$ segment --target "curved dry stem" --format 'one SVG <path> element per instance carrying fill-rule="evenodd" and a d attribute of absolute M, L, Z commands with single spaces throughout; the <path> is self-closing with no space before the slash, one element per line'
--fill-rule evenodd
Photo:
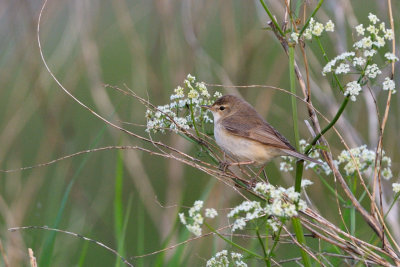
<path fill-rule="evenodd" d="M 73 232 L 52 228 L 45 226 L 24 226 L 20 227 L 17 227 L 9 228 L 8 231 L 13 232 L 23 230 L 35 229 L 51 231 L 58 232 L 74 236 L 78 238 L 82 239 L 86 241 L 89 241 L 101 247 L 102 247 L 111 252 L 121 259 L 126 265 L 133 267 L 133 263 L 132 265 L 128 260 L 123 257 L 115 250 L 111 248 L 103 243 L 93 239 L 84 236 Z"/>

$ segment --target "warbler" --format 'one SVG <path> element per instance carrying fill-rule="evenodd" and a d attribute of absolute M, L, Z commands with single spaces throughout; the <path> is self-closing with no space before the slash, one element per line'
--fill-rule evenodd
<path fill-rule="evenodd" d="M 275 157 L 285 155 L 290 156 L 320 164 L 320 162 L 305 155 L 300 153 L 290 144 L 288 140 L 260 116 L 257 112 L 249 103 L 242 99 L 233 95 L 224 95 L 216 100 L 211 106 L 205 104 L 203 107 L 211 111 L 214 118 L 214 135 L 216 142 L 222 149 L 226 153 L 241 162 L 248 162 L 245 164 L 253 164 L 257 166 L 264 165 Z"/>

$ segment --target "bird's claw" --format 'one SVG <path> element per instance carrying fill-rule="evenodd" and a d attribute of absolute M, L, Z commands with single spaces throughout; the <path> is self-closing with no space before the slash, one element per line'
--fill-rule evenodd
<path fill-rule="evenodd" d="M 219 164 L 219 170 L 224 171 L 222 172 L 226 172 L 226 170 L 231 164 L 227 161 L 221 161 Z"/>

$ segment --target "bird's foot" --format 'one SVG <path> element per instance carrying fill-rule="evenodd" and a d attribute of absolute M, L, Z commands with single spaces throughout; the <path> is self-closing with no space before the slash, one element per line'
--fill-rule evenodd
<path fill-rule="evenodd" d="M 224 171 L 222 172 L 226 172 L 226 170 L 231 164 L 227 161 L 221 161 L 219 164 L 219 170 Z"/>
<path fill-rule="evenodd" d="M 227 168 L 231 166 L 235 166 L 250 165 L 255 163 L 255 161 L 251 161 L 235 162 L 231 162 L 223 161 L 219 163 L 219 168 L 220 170 L 225 172 Z"/>

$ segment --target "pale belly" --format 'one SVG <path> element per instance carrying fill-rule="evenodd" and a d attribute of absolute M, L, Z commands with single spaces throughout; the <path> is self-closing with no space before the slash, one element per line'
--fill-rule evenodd
<path fill-rule="evenodd" d="M 254 141 L 244 138 L 235 136 L 231 134 L 227 134 L 225 130 L 220 128 L 219 126 L 215 125 L 214 130 L 214 134 L 216 142 L 226 153 L 241 162 L 246 161 L 254 161 L 256 165 L 260 165 L 264 164 L 269 161 L 273 158 L 277 156 L 284 154 L 276 148 L 268 147 L 258 142 Z"/>

